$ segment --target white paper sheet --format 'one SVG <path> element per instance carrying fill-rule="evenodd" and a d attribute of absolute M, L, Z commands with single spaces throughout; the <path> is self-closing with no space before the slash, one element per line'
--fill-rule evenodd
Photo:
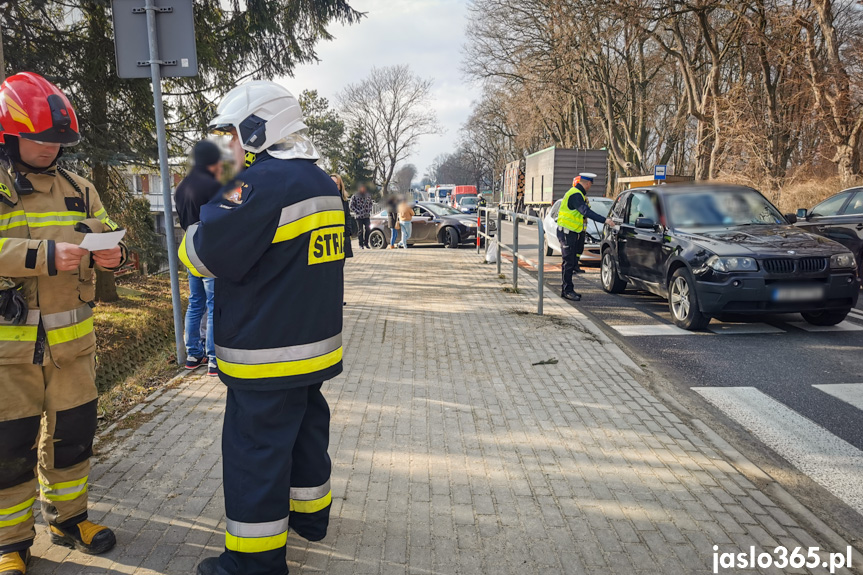
<path fill-rule="evenodd" d="M 92 252 L 102 250 L 111 249 L 117 246 L 124 236 L 126 232 L 125 230 L 105 233 L 86 233 L 84 239 L 81 243 L 80 247 Z"/>

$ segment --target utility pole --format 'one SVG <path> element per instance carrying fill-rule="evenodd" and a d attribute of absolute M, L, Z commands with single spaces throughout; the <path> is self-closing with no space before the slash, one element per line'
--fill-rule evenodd
<path fill-rule="evenodd" d="M 6 76 L 5 71 L 5 63 L 3 47 L 3 35 L 2 26 L 0 26 L 0 82 L 5 81 Z"/>

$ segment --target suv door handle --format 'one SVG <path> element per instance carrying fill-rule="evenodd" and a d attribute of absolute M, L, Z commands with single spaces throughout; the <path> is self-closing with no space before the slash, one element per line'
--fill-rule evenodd
<path fill-rule="evenodd" d="M 857 231 L 858 230 L 863 230 L 863 223 L 861 223 L 856 226 Z"/>

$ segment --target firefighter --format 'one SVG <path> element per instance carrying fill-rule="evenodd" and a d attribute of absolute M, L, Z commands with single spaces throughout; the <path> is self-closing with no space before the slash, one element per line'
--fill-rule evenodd
<path fill-rule="evenodd" d="M 613 227 L 614 223 L 610 218 L 606 218 L 591 210 L 587 194 L 597 174 L 590 173 L 581 173 L 573 182 L 573 186 L 566 194 L 561 202 L 557 219 L 558 228 L 557 233 L 561 248 L 562 256 L 562 280 L 561 297 L 574 301 L 580 301 L 582 296 L 575 291 L 572 278 L 574 273 L 582 273 L 579 262 L 585 243 L 585 217 Z"/>
<path fill-rule="evenodd" d="M 329 443 L 329 408 L 321 390 L 323 382 L 342 372 L 342 322 L 345 217 L 340 192 L 328 174 L 314 164 L 319 156 L 308 136 L 297 100 L 288 90 L 272 82 L 254 80 L 227 93 L 210 128 L 232 137 L 232 147 L 244 149 L 247 168 L 201 211 L 199 224 L 189 227 L 178 252 L 192 274 L 215 278 L 215 341 L 219 376 L 228 388 L 222 443 L 226 527 L 225 552 L 202 561 L 196 571 L 202 575 L 287 575 L 286 545 L 289 528 L 307 540 L 318 541 L 326 535 L 331 504 Z"/>
<path fill-rule="evenodd" d="M 0 290 L 0 431 L 0 575 L 21 575 L 25 572 L 35 534 L 32 508 L 41 490 L 42 515 L 48 522 L 51 541 L 90 554 L 100 554 L 115 546 L 115 535 L 109 528 L 89 522 L 87 513 L 89 464 L 97 421 L 97 390 L 95 382 L 95 337 L 93 325 L 94 265 L 108 271 L 120 267 L 126 255 L 123 247 L 89 253 L 78 246 L 86 233 L 117 230 L 117 225 L 109 218 L 92 183 L 55 165 L 64 147 L 76 144 L 79 139 L 77 116 L 64 93 L 37 74 L 24 72 L 10 77 L 0 87 Z"/>

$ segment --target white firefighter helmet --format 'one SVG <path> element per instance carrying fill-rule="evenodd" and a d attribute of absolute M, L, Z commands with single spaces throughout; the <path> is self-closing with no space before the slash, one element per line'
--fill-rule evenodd
<path fill-rule="evenodd" d="M 210 123 L 210 131 L 225 134 L 234 128 L 244 149 L 254 153 L 259 153 L 279 143 L 290 140 L 289 136 L 307 129 L 298 100 L 285 87 L 270 81 L 252 81 L 236 87 L 227 94 L 218 106 L 217 115 Z"/>

